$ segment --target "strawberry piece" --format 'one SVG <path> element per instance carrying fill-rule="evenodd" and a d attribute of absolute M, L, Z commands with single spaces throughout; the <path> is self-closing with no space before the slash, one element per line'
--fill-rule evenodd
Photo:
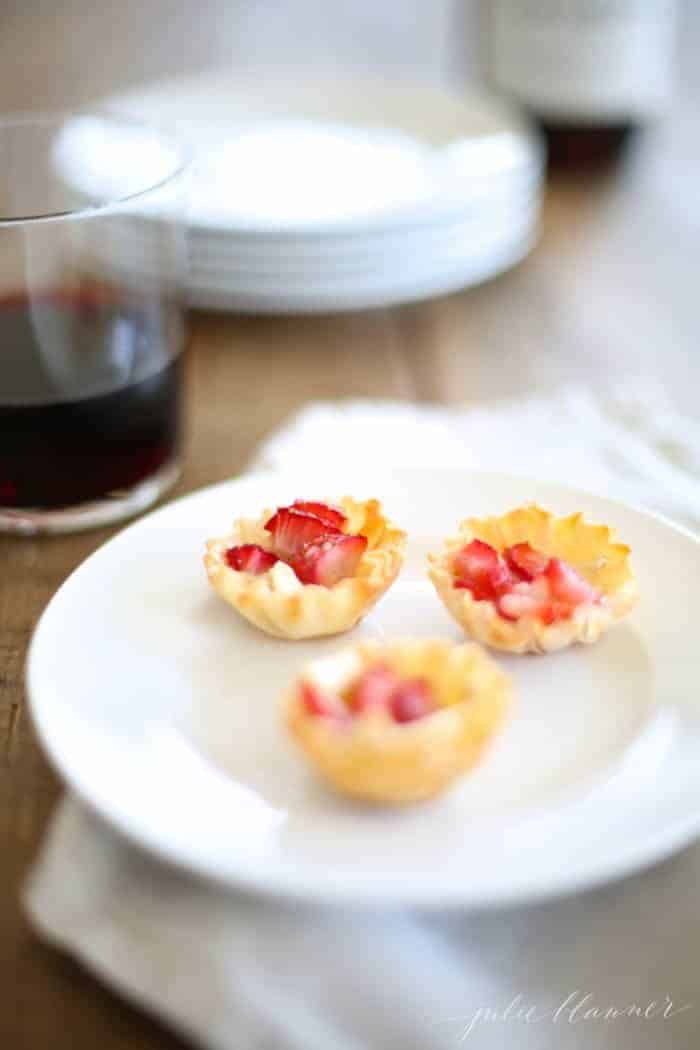
<path fill-rule="evenodd" d="M 318 517 L 290 507 L 280 508 L 265 524 L 265 529 L 272 534 L 275 550 L 280 557 L 285 560 L 290 559 L 301 553 L 304 548 L 330 535 L 343 535 L 339 530 L 324 522 Z"/>
<path fill-rule="evenodd" d="M 455 557 L 453 565 L 455 574 L 465 579 L 474 580 L 488 577 L 498 566 L 498 552 L 490 545 L 478 539 L 474 539 L 459 551 Z"/>
<path fill-rule="evenodd" d="M 475 601 L 495 601 L 502 594 L 507 593 L 510 582 L 510 578 L 503 578 L 503 580 L 498 579 L 495 586 L 491 581 L 486 581 L 482 583 L 467 582 L 463 580 L 456 580 L 454 586 L 458 589 L 469 589 Z"/>
<path fill-rule="evenodd" d="M 225 553 L 225 559 L 228 566 L 236 571 L 242 571 L 257 575 L 264 573 L 272 567 L 279 559 L 275 554 L 255 544 L 246 544 L 229 548 Z"/>
<path fill-rule="evenodd" d="M 544 575 L 549 583 L 553 599 L 572 606 L 595 600 L 598 592 L 574 568 L 561 559 L 557 558 L 551 558 Z"/>
<path fill-rule="evenodd" d="M 409 678 L 402 681 L 394 691 L 391 697 L 390 708 L 393 719 L 401 724 L 417 720 L 432 712 L 436 705 L 430 686 L 423 678 Z"/>
<path fill-rule="evenodd" d="M 497 607 L 499 614 L 505 619 L 515 621 L 526 615 L 540 615 L 543 608 L 551 602 L 551 595 L 548 580 L 542 575 L 531 581 L 520 581 L 514 584 L 510 590 L 498 598 Z"/>
<path fill-rule="evenodd" d="M 290 564 L 300 581 L 306 584 L 317 584 L 327 587 L 332 587 L 343 579 L 353 576 L 367 546 L 367 538 L 361 535 L 348 535 L 337 531 L 332 533 L 326 533 L 321 540 L 307 545 L 300 554 L 290 560 Z"/>
<path fill-rule="evenodd" d="M 497 598 L 497 609 L 500 615 L 505 619 L 515 621 L 526 615 L 537 615 L 541 607 L 537 599 L 533 595 L 518 593 L 513 590 Z"/>
<path fill-rule="evenodd" d="M 300 685 L 300 697 L 307 713 L 316 717 L 343 718 L 347 713 L 342 701 L 338 696 L 324 692 L 315 685 L 307 681 L 302 681 Z"/>
<path fill-rule="evenodd" d="M 539 606 L 550 601 L 552 597 L 548 579 L 544 576 L 540 576 L 531 581 L 520 581 L 514 584 L 511 589 L 511 593 L 527 595 L 533 599 Z"/>
<path fill-rule="evenodd" d="M 453 562 L 453 569 L 456 587 L 470 589 L 476 600 L 494 600 L 508 589 L 514 581 L 507 564 L 493 547 L 478 539 L 474 539 L 457 553 Z"/>
<path fill-rule="evenodd" d="M 319 502 L 296 500 L 290 508 L 296 510 L 315 516 L 326 524 L 341 530 L 347 519 L 345 514 L 339 509 Z"/>
<path fill-rule="evenodd" d="M 541 619 L 547 626 L 561 620 L 570 619 L 573 614 L 575 606 L 562 602 L 553 601 L 544 605 L 540 610 L 539 614 Z"/>
<path fill-rule="evenodd" d="M 387 707 L 393 694 L 401 682 L 399 676 L 385 664 L 376 664 L 365 671 L 355 683 L 348 698 L 348 705 L 355 714 L 362 714 L 372 710 L 379 710 Z"/>
<path fill-rule="evenodd" d="M 504 558 L 512 573 L 521 579 L 532 580 L 544 573 L 549 561 L 548 557 L 530 546 L 526 541 L 507 548 L 504 552 Z"/>
<path fill-rule="evenodd" d="M 506 620 L 516 621 L 525 616 L 538 616 L 546 626 L 570 618 L 578 605 L 597 600 L 600 594 L 571 566 L 560 558 L 549 559 L 525 542 L 509 548 L 503 554 L 511 572 L 511 586 L 503 589 L 495 598 L 498 613 Z"/>

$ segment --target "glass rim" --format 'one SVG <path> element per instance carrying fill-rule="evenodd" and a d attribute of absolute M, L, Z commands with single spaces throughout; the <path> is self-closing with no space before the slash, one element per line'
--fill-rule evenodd
<path fill-rule="evenodd" d="M 0 228 L 50 222 L 57 222 L 99 216 L 123 205 L 147 196 L 175 181 L 183 175 L 191 164 L 193 153 L 172 131 L 105 108 L 85 106 L 72 109 L 0 112 L 0 134 L 8 128 L 34 125 L 38 127 L 57 125 L 69 119 L 82 116 L 99 118 L 115 125 L 147 132 L 172 146 L 177 154 L 177 163 L 167 175 L 134 192 L 112 198 L 101 203 L 87 205 L 62 211 L 6 217 L 0 212 Z"/>

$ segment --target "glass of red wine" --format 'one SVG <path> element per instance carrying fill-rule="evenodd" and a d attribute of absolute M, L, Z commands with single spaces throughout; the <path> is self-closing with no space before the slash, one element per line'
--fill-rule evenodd
<path fill-rule="evenodd" d="M 170 137 L 113 115 L 76 114 L 0 118 L 0 531 L 29 534 L 70 531 L 118 520 L 143 509 L 155 500 L 178 478 L 181 428 L 182 353 L 185 341 L 181 293 L 184 247 L 181 210 L 187 160 Z"/>

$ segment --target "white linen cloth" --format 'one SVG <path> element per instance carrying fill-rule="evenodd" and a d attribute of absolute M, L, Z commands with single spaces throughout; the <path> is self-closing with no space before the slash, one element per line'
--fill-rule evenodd
<path fill-rule="evenodd" d="M 133 848 L 75 799 L 63 800 L 23 893 L 27 913 L 40 935 L 66 950 L 120 992 L 210 1050 L 443 1050 L 463 1045 L 490 1050 L 692 1050 L 700 1044 L 700 844 L 651 870 L 600 890 L 528 908 L 476 915 L 423 916 L 404 912 L 382 913 L 286 904 L 226 890 L 186 876 Z M 639 385 L 601 397 L 582 390 L 562 390 L 554 400 L 533 400 L 473 410 L 372 402 L 315 403 L 266 441 L 254 464 L 279 468 L 300 462 L 343 461 L 351 432 L 355 457 L 367 456 L 373 467 L 451 465 L 563 479 L 653 506 L 700 530 L 700 424 L 679 417 L 657 388 Z"/>

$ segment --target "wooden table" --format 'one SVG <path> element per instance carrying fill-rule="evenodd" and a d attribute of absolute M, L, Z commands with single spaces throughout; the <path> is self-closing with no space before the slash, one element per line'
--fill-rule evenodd
<path fill-rule="evenodd" d="M 189 434 L 181 493 L 240 472 L 260 438 L 309 399 L 365 395 L 468 403 L 554 389 L 559 383 L 582 380 L 598 384 L 613 376 L 649 373 L 659 376 L 685 408 L 693 410 L 697 386 L 696 344 L 697 250 L 672 193 L 672 169 L 665 169 L 663 148 L 650 140 L 615 180 L 558 182 L 548 191 L 542 242 L 530 259 L 514 271 L 480 288 L 423 305 L 363 314 L 301 319 L 268 319 L 196 315 L 192 320 L 193 341 L 188 374 Z M 115 530 L 105 529 L 86 534 L 45 540 L 0 539 L 0 856 L 0 947 L 5 1005 L 0 1010 L 0 1047 L 10 1050 L 110 1050 L 178 1047 L 181 1041 L 113 996 L 79 967 L 34 939 L 18 909 L 18 889 L 61 788 L 36 745 L 24 702 L 22 672 L 29 635 L 48 599 L 68 574 Z"/>

